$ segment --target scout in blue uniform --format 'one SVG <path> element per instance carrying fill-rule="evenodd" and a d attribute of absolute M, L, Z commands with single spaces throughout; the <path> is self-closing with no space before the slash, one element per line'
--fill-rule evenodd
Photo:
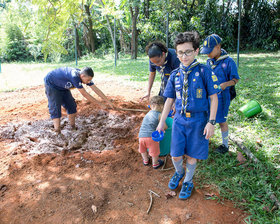
<path fill-rule="evenodd" d="M 180 180 L 185 176 L 179 196 L 179 199 L 186 199 L 190 197 L 193 187 L 192 181 L 198 159 L 204 160 L 208 158 L 208 152 L 209 138 L 214 134 L 216 113 L 218 101 L 217 96 L 219 89 L 218 83 L 213 76 L 212 71 L 205 65 L 200 64 L 195 58 L 199 52 L 199 36 L 197 32 L 185 32 L 180 34 L 175 38 L 175 43 L 177 55 L 181 63 L 179 68 L 172 72 L 163 96 L 167 97 L 161 119 L 157 128 L 158 131 L 163 131 L 164 127 L 164 122 L 175 100 L 176 113 L 174 117 L 172 132 L 171 153 L 173 164 L 176 170 L 168 185 L 170 189 L 174 190 L 178 187 Z M 185 154 L 187 158 L 186 172 L 183 167 L 183 157 Z M 209 106 L 208 96 L 211 100 L 210 109 L 210 114 L 208 114 Z"/>
<path fill-rule="evenodd" d="M 100 102 L 94 98 L 84 89 L 82 84 L 86 84 L 100 97 L 107 103 L 112 107 L 113 107 L 112 103 L 110 102 L 100 89 L 96 87 L 92 81 L 94 74 L 92 69 L 88 67 L 84 68 L 82 71 L 78 69 L 74 68 L 67 67 L 63 67 L 54 70 L 48 73 L 44 79 L 45 87 L 45 92 L 47 96 L 48 100 L 48 104 L 50 116 L 54 123 L 54 128 L 57 133 L 61 132 L 60 124 L 61 110 L 62 105 L 67 111 L 69 121 L 72 128 L 76 130 L 75 123 L 75 119 L 77 110 L 75 101 L 70 91 L 73 88 L 77 88 L 82 95 L 88 100 L 93 103 L 99 103 L 104 107 L 101 102 Z"/>
<path fill-rule="evenodd" d="M 207 54 L 209 58 L 207 61 L 207 65 L 211 67 L 218 79 L 222 92 L 218 96 L 218 107 L 216 121 L 220 125 L 222 136 L 222 140 L 223 144 L 218 147 L 215 151 L 223 154 L 229 151 L 228 144 L 228 126 L 227 119 L 230 103 L 230 86 L 234 86 L 238 81 L 240 79 L 238 74 L 237 67 L 234 61 L 227 53 L 224 49 L 221 49 L 221 39 L 217 34 L 212 34 L 205 39 L 203 43 L 203 47 L 201 51 L 202 54 Z"/>
<path fill-rule="evenodd" d="M 161 75 L 161 84 L 160 91 L 158 95 L 163 96 L 164 90 L 167 84 L 167 82 L 170 76 L 170 73 L 175 69 L 179 67 L 180 63 L 179 59 L 177 57 L 176 53 L 174 49 L 168 49 L 165 45 L 160 42 L 151 42 L 146 48 L 146 52 L 149 57 L 149 64 L 150 72 L 149 76 L 147 94 L 141 98 L 142 100 L 151 98 L 150 97 L 150 95 L 153 84 L 155 78 L 156 72 L 157 70 Z"/>

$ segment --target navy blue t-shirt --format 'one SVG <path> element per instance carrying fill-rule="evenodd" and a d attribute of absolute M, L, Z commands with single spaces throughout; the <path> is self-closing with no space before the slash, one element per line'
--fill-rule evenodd
<path fill-rule="evenodd" d="M 80 69 L 73 68 L 69 67 L 62 67 L 57 69 L 56 69 L 48 73 L 44 79 L 46 84 L 56 89 L 61 90 L 68 90 L 72 88 L 76 88 L 80 89 L 83 88 L 82 81 L 80 77 Z M 94 85 L 93 81 L 86 85 L 90 86 Z"/>
<path fill-rule="evenodd" d="M 166 58 L 165 61 L 167 61 L 167 62 L 163 71 L 163 73 L 167 76 L 169 76 L 171 72 L 175 69 L 179 67 L 180 63 L 179 59 L 177 57 L 176 51 L 173 49 L 168 49 L 168 53 Z M 149 60 L 150 72 L 154 72 L 156 71 L 160 72 L 161 68 L 161 66 L 157 66 L 150 61 Z"/>

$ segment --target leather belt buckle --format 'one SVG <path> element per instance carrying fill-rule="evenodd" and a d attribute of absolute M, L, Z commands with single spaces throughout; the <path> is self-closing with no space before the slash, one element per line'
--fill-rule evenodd
<path fill-rule="evenodd" d="M 191 113 L 190 112 L 186 112 L 185 115 L 188 119 L 189 118 L 191 117 Z"/>

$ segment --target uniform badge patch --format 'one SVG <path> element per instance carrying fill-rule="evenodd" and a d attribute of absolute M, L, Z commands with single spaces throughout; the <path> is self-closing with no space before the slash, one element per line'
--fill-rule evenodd
<path fill-rule="evenodd" d="M 199 76 L 199 72 L 196 72 L 195 75 L 196 76 L 198 77 Z"/>
<path fill-rule="evenodd" d="M 204 46 L 207 46 L 207 41 L 205 40 L 204 42 Z"/>
<path fill-rule="evenodd" d="M 226 63 L 222 63 L 222 67 L 225 68 L 226 68 Z"/>
<path fill-rule="evenodd" d="M 212 80 L 215 82 L 218 80 L 216 75 L 212 75 Z"/>
<path fill-rule="evenodd" d="M 215 84 L 214 87 L 216 90 L 218 87 L 218 85 Z"/>
<path fill-rule="evenodd" d="M 198 88 L 196 91 L 196 98 L 202 98 L 202 89 Z"/>
<path fill-rule="evenodd" d="M 197 79 L 193 79 L 193 82 L 197 81 L 195 80 Z"/>

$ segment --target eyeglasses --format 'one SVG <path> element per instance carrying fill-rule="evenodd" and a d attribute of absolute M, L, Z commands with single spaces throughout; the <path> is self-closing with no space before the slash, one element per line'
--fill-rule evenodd
<path fill-rule="evenodd" d="M 183 57 L 183 55 L 187 56 L 191 56 L 194 51 L 195 50 L 188 50 L 184 52 L 180 51 L 177 52 L 177 56 L 179 57 Z"/>

